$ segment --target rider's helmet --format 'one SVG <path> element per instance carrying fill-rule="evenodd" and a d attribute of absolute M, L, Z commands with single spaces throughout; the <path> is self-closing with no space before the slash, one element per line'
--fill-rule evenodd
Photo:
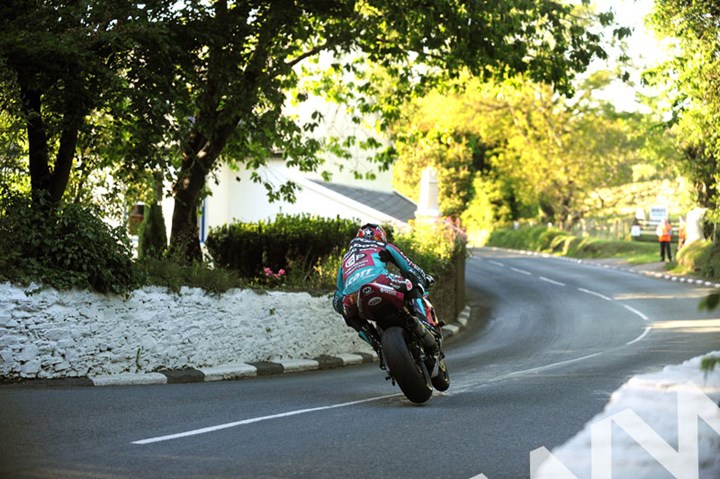
<path fill-rule="evenodd" d="M 370 239 L 387 243 L 387 237 L 386 233 L 382 227 L 374 224 L 369 223 L 360 227 L 356 237 Z"/>

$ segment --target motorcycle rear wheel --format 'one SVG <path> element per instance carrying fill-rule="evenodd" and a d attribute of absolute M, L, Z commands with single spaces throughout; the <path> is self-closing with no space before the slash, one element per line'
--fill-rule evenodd
<path fill-rule="evenodd" d="M 397 383 L 405 396 L 414 403 L 424 403 L 431 397 L 433 388 L 429 388 L 422 366 L 416 360 L 408 349 L 406 335 L 410 334 L 402 327 L 391 327 L 384 331 L 382 338 L 382 344 L 385 361 L 390 373 Z"/>

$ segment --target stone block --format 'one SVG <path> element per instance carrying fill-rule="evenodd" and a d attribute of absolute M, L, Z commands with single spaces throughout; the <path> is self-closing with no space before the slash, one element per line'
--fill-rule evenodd
<path fill-rule="evenodd" d="M 40 348 L 36 345 L 31 343 L 26 345 L 17 356 L 18 361 L 23 362 L 29 362 L 38 359 L 40 352 Z"/>

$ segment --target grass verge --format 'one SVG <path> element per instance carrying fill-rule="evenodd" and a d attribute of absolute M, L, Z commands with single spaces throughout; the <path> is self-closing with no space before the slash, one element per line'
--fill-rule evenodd
<path fill-rule="evenodd" d="M 495 230 L 486 245 L 491 246 L 514 249 L 521 249 L 577 258 L 618 258 L 634 265 L 654 262 L 658 262 L 659 248 L 657 243 L 650 242 L 607 240 L 592 238 L 581 238 L 557 229 L 539 226 L 512 230 Z"/>

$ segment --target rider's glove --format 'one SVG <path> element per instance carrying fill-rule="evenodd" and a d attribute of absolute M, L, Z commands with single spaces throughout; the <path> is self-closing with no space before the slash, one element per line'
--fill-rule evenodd
<path fill-rule="evenodd" d="M 427 290 L 430 290 L 433 286 L 435 282 L 435 279 L 430 275 L 426 275 L 426 284 L 425 286 Z"/>

